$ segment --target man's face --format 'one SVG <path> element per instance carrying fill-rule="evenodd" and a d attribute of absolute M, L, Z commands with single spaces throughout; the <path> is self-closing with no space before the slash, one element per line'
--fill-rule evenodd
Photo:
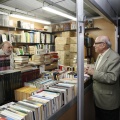
<path fill-rule="evenodd" d="M 11 44 L 10 43 L 6 43 L 5 45 L 4 43 L 3 50 L 6 55 L 11 55 L 13 48 Z"/>
<path fill-rule="evenodd" d="M 102 53 L 103 49 L 104 51 L 105 43 L 104 42 L 99 39 L 101 38 L 96 38 L 95 42 L 93 46 L 95 47 L 95 52 L 100 53 Z"/>

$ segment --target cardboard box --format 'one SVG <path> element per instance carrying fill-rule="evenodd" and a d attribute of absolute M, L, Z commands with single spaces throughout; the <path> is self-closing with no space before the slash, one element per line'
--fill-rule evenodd
<path fill-rule="evenodd" d="M 66 37 L 56 37 L 55 40 L 55 44 L 70 44 L 70 38 Z"/>
<path fill-rule="evenodd" d="M 60 27 L 60 25 L 59 24 L 55 24 L 53 25 L 52 26 L 52 32 L 59 31 Z"/>
<path fill-rule="evenodd" d="M 70 64 L 70 59 L 64 59 L 66 60 L 60 59 L 59 62 L 62 66 L 63 65 L 69 66 Z"/>
<path fill-rule="evenodd" d="M 70 44 L 70 52 L 77 52 L 77 44 Z"/>
<path fill-rule="evenodd" d="M 58 44 L 56 44 L 55 47 L 55 51 L 60 51 L 69 50 L 70 49 L 70 45 Z"/>
<path fill-rule="evenodd" d="M 64 32 L 66 30 L 70 30 L 71 26 L 71 24 L 69 23 L 64 23 L 63 28 L 64 26 Z"/>
<path fill-rule="evenodd" d="M 77 56 L 77 52 L 70 52 L 70 59 L 76 58 Z"/>
<path fill-rule="evenodd" d="M 70 52 L 70 58 L 74 58 L 77 57 L 77 52 Z M 86 48 L 84 46 L 84 59 L 86 55 Z M 72 51 L 72 50 L 71 49 L 71 51 Z"/>
<path fill-rule="evenodd" d="M 72 21 L 71 24 L 71 30 L 73 30 L 77 29 L 77 26 L 76 21 Z"/>
<path fill-rule="evenodd" d="M 62 37 L 76 37 L 76 31 L 68 31 L 66 32 L 62 32 Z"/>
<path fill-rule="evenodd" d="M 70 66 L 74 66 L 77 65 L 76 60 L 74 59 L 70 59 Z"/>
<path fill-rule="evenodd" d="M 70 44 L 77 44 L 77 37 L 70 37 Z"/>

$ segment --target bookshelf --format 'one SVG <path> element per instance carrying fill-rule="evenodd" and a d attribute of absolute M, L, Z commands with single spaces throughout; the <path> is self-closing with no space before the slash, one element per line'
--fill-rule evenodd
<path fill-rule="evenodd" d="M 15 29 L 15 27 L 7 26 L 1 26 L 0 24 L 0 30 L 5 30 L 14 31 Z"/>

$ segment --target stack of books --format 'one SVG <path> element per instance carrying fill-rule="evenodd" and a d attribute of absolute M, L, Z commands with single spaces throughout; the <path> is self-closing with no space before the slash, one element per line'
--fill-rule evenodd
<path fill-rule="evenodd" d="M 14 62 L 15 68 L 21 68 L 25 66 L 27 63 L 28 65 L 29 60 L 29 56 L 15 56 L 14 58 Z"/>

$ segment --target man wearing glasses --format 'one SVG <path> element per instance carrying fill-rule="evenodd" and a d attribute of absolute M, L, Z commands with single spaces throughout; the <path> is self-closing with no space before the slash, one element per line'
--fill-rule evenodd
<path fill-rule="evenodd" d="M 119 81 L 120 71 L 120 57 L 116 52 L 111 49 L 111 43 L 108 37 L 106 36 L 98 36 L 95 41 L 94 45 L 93 45 L 95 48 L 95 52 L 99 53 L 95 64 L 95 68 L 88 67 L 85 70 L 86 73 L 93 76 L 93 90 L 95 106 L 96 120 L 119 120 L 119 116 L 120 98 L 120 85 Z"/>

